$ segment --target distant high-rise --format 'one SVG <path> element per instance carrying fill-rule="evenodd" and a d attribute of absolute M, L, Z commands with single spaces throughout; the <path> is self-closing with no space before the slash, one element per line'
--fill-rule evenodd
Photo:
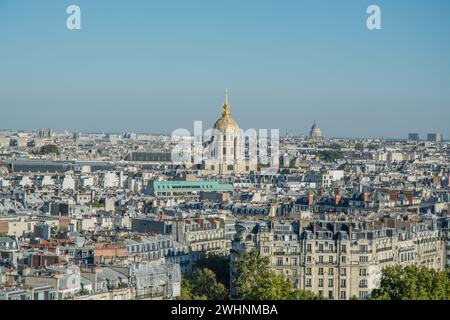
<path fill-rule="evenodd" d="M 53 133 L 54 132 L 50 129 L 37 129 L 36 134 L 38 138 L 43 139 L 50 139 L 52 137 Z"/>
<path fill-rule="evenodd" d="M 442 134 L 440 133 L 429 133 L 427 136 L 427 140 L 430 142 L 442 142 L 443 140 Z"/>
<path fill-rule="evenodd" d="M 321 130 L 318 125 L 318 122 L 316 121 L 314 121 L 314 123 L 311 129 L 310 134 L 310 138 L 314 140 L 317 140 L 322 138 L 322 134 Z"/>
<path fill-rule="evenodd" d="M 420 135 L 417 133 L 409 133 L 408 138 L 409 141 L 419 141 L 420 139 Z"/>

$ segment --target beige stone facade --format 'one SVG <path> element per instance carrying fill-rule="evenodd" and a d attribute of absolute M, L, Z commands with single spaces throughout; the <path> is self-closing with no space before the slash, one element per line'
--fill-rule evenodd
<path fill-rule="evenodd" d="M 341 231 L 329 231 L 321 225 L 317 225 L 316 232 L 310 231 L 296 232 L 288 222 L 280 224 L 272 222 L 272 226 L 267 228 L 260 228 L 260 232 L 249 236 L 246 240 L 235 242 L 233 247 L 236 252 L 256 248 L 261 255 L 269 258 L 271 267 L 276 273 L 285 275 L 297 289 L 309 290 L 327 299 L 340 299 L 345 300 L 355 297 L 362 299 L 367 298 L 371 291 L 379 287 L 383 267 L 396 264 L 405 265 L 413 264 L 443 271 L 446 266 L 446 242 L 439 230 L 431 230 L 422 225 L 415 226 L 415 230 L 406 231 L 391 229 L 369 230 L 352 230 L 348 233 Z"/>

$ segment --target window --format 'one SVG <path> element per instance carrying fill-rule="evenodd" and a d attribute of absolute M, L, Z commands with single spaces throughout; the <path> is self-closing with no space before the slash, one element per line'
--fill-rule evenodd
<path fill-rule="evenodd" d="M 323 256 L 319 256 L 319 263 L 323 263 Z"/>
<path fill-rule="evenodd" d="M 346 300 L 346 291 L 341 291 L 340 294 L 340 299 L 345 300 Z"/>
<path fill-rule="evenodd" d="M 283 264 L 283 259 L 281 258 L 277 258 L 277 266 L 282 266 Z"/>
<path fill-rule="evenodd" d="M 334 269 L 333 268 L 329 268 L 328 270 L 328 274 L 331 275 L 335 274 L 334 273 Z"/>
<path fill-rule="evenodd" d="M 341 251 L 345 253 L 346 251 L 346 245 L 342 245 L 341 247 Z"/>
<path fill-rule="evenodd" d="M 367 299 L 368 297 L 368 291 L 360 291 L 359 294 L 359 299 Z"/>
<path fill-rule="evenodd" d="M 318 281 L 319 285 L 317 286 L 322 287 L 324 286 L 323 281 L 323 279 L 319 279 Z"/>
<path fill-rule="evenodd" d="M 307 278 L 306 281 L 306 287 L 312 287 L 312 282 L 311 278 Z"/>
<path fill-rule="evenodd" d="M 311 275 L 312 273 L 311 268 L 306 268 L 306 275 Z"/>
<path fill-rule="evenodd" d="M 360 279 L 359 287 L 362 288 L 367 288 L 368 286 L 368 284 L 367 279 L 362 279 L 361 281 Z"/>
<path fill-rule="evenodd" d="M 334 287 L 334 283 L 333 278 L 329 279 L 328 280 L 328 287 L 331 287 L 329 288 Z"/>
<path fill-rule="evenodd" d="M 368 256 L 360 256 L 359 261 L 359 262 L 363 263 L 367 263 L 368 261 Z"/>
<path fill-rule="evenodd" d="M 311 246 L 311 244 L 307 244 L 307 252 L 311 252 L 312 251 Z"/>
<path fill-rule="evenodd" d="M 324 274 L 323 269 L 324 268 L 319 268 L 318 270 L 318 274 L 321 275 L 323 275 Z"/>
<path fill-rule="evenodd" d="M 333 256 L 329 256 L 329 263 L 331 263 L 332 265 L 333 261 Z"/>
<path fill-rule="evenodd" d="M 366 276 L 367 276 L 367 269 L 364 268 L 359 270 L 359 274 L 361 277 Z"/>
<path fill-rule="evenodd" d="M 342 288 L 346 288 L 346 279 L 341 279 L 340 285 Z"/>
<path fill-rule="evenodd" d="M 346 273 L 346 268 L 342 268 L 340 271 L 341 276 L 346 276 L 347 272 Z"/>
<path fill-rule="evenodd" d="M 347 262 L 346 261 L 346 257 L 344 256 L 342 256 L 341 261 L 343 263 Z"/>

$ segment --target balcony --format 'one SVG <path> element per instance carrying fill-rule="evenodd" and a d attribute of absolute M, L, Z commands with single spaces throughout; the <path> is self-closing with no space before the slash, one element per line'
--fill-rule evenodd
<path fill-rule="evenodd" d="M 376 251 L 377 253 L 380 252 L 389 251 L 393 249 L 392 245 L 391 247 L 378 248 Z"/>
<path fill-rule="evenodd" d="M 360 285 L 359 288 L 368 288 L 368 285 L 366 284 L 362 285 Z"/>
<path fill-rule="evenodd" d="M 319 253 L 337 253 L 337 250 L 333 249 L 323 249 L 321 250 L 319 249 L 314 252 Z"/>
<path fill-rule="evenodd" d="M 392 256 L 391 258 L 383 259 L 379 260 L 379 263 L 385 263 L 394 261 L 394 259 Z"/>
<path fill-rule="evenodd" d="M 372 252 L 369 250 L 351 250 L 351 254 L 369 254 Z"/>

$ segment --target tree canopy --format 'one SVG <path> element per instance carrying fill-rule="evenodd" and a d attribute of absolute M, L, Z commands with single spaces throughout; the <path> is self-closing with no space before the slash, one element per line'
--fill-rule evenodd
<path fill-rule="evenodd" d="M 371 295 L 371 299 L 382 300 L 446 300 L 450 299 L 450 281 L 449 274 L 445 272 L 440 272 L 433 269 L 429 269 L 425 267 L 419 267 L 414 265 L 404 267 L 397 265 L 388 267 L 383 270 L 380 288 L 373 291 Z"/>
<path fill-rule="evenodd" d="M 191 277 L 183 276 L 182 281 L 181 290 L 181 294 L 178 300 L 225 300 L 228 296 L 228 292 L 224 285 L 216 280 L 216 276 L 214 272 L 208 269 L 204 268 L 205 269 L 199 269 L 194 272 Z"/>
<path fill-rule="evenodd" d="M 357 143 L 355 146 L 355 150 L 360 151 L 358 152 L 363 152 L 365 148 L 364 144 L 362 143 Z"/>
<path fill-rule="evenodd" d="M 238 261 L 237 270 L 234 281 L 238 293 L 241 299 L 246 300 L 305 300 L 318 299 L 318 297 L 311 292 L 294 289 L 290 281 L 282 275 L 277 275 L 270 269 L 268 258 L 260 256 L 256 251 L 252 251 L 243 253 Z"/>
<path fill-rule="evenodd" d="M 335 150 L 323 150 L 318 152 L 319 158 L 323 161 L 330 162 L 334 162 L 338 160 L 340 160 L 344 158 L 344 156 L 343 152 Z"/>
<path fill-rule="evenodd" d="M 53 144 L 49 144 L 51 145 L 45 145 L 40 148 L 40 153 L 45 155 L 50 154 L 54 154 L 59 155 L 60 153 L 58 146 Z"/>
<path fill-rule="evenodd" d="M 208 254 L 204 258 L 197 261 L 195 267 L 199 269 L 208 269 L 214 272 L 217 278 L 217 281 L 223 284 L 227 288 L 229 288 L 230 276 L 230 269 L 229 256 L 225 256 L 216 254 Z"/>

